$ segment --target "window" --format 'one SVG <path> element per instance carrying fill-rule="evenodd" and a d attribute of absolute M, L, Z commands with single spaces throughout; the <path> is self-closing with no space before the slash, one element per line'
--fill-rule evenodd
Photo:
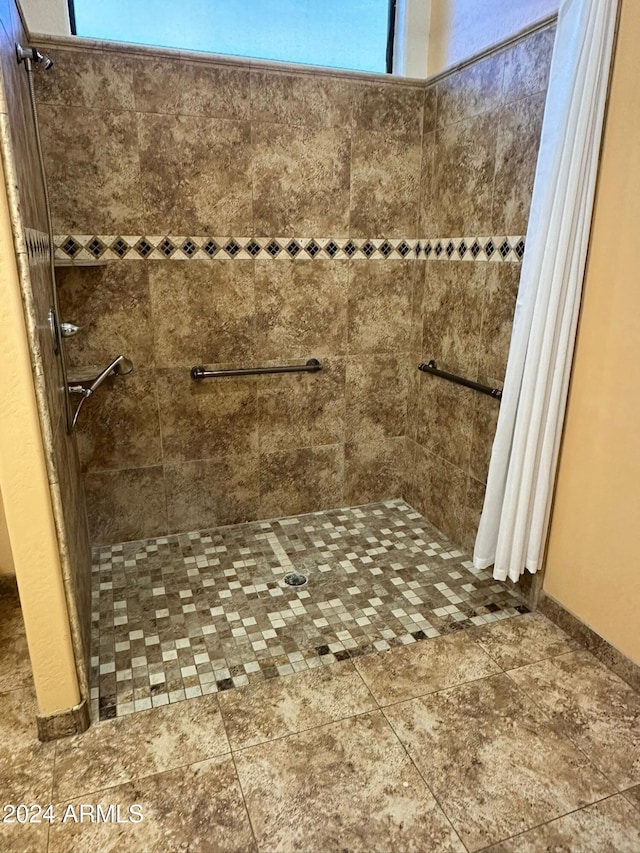
<path fill-rule="evenodd" d="M 395 0 L 180 0 L 100 0 L 69 0 L 73 32 L 79 36 L 225 54 L 372 72 L 391 72 Z"/>

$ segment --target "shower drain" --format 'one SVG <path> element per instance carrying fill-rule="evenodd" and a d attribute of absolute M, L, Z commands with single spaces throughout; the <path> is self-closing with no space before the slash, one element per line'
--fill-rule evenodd
<path fill-rule="evenodd" d="M 284 579 L 284 583 L 290 586 L 298 587 L 306 585 L 308 580 L 306 576 L 295 572 L 292 572 L 285 575 Z"/>

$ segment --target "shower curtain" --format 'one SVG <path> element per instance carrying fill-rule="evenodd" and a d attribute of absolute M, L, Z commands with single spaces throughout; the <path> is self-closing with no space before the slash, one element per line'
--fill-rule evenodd
<path fill-rule="evenodd" d="M 545 542 L 566 403 L 587 252 L 617 12 L 617 0 L 561 0 L 523 265 L 500 413 L 490 463 L 485 500 L 474 551 L 474 565 L 481 570 L 493 565 L 495 579 L 517 581 L 525 569 L 534 574 L 540 567 Z"/>

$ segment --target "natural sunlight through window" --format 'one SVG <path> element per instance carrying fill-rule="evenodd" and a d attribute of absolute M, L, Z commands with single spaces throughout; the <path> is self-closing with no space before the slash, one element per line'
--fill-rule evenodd
<path fill-rule="evenodd" d="M 390 71 L 393 34 L 393 0 L 256 0 L 184 0 L 178 4 L 173 0 L 103 0 L 69 0 L 78 36 L 232 55 L 373 72 Z"/>

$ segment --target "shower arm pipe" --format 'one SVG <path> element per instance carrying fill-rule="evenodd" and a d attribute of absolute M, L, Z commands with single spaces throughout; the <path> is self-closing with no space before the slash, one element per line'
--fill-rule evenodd
<path fill-rule="evenodd" d="M 303 365 L 280 365 L 269 367 L 258 367 L 231 369 L 211 370 L 207 370 L 202 366 L 195 366 L 191 368 L 190 375 L 193 380 L 199 382 L 205 379 L 214 378 L 288 373 L 317 372 L 322 370 L 322 365 L 316 358 L 311 358 Z"/>
<path fill-rule="evenodd" d="M 490 396 L 501 401 L 502 395 L 501 389 L 491 387 L 439 369 L 435 360 L 431 359 L 428 363 L 423 363 L 419 364 L 418 369 L 423 372 L 438 376 L 448 381 L 470 388 L 479 392 Z"/>

